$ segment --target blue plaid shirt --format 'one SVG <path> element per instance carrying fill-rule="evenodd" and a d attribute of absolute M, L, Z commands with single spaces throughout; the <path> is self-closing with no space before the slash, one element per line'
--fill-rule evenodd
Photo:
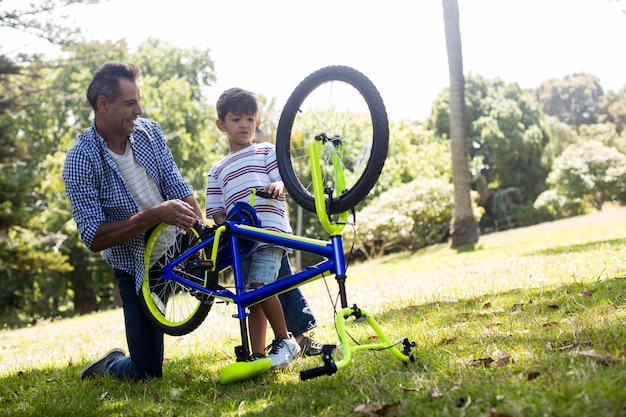
<path fill-rule="evenodd" d="M 77 142 L 69 149 L 66 157 L 62 177 L 66 187 L 66 194 L 71 203 L 73 216 L 82 240 L 91 249 L 97 229 L 104 223 L 127 219 L 136 214 L 139 210 L 115 163 L 108 152 L 106 143 L 93 125 L 77 138 Z M 155 121 L 144 119 L 137 119 L 135 125 L 135 133 L 129 137 L 136 161 L 142 165 L 154 180 L 164 200 L 185 198 L 193 193 L 191 186 L 182 177 L 165 142 L 161 128 Z M 144 262 L 145 242 L 143 233 L 123 244 L 103 250 L 104 257 L 110 268 L 123 270 L 135 276 L 137 291 L 141 286 L 145 271 Z"/>

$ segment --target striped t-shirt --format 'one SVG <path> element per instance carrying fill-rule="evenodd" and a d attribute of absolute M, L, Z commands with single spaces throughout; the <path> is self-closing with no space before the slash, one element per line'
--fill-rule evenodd
<path fill-rule="evenodd" d="M 272 143 L 255 143 L 244 149 L 229 155 L 212 167 L 208 175 L 206 194 L 206 215 L 208 219 L 218 214 L 227 214 L 234 206 L 236 202 L 242 202 L 249 203 L 251 188 L 258 188 L 281 179 L 277 166 L 275 148 Z M 285 196 L 281 195 L 278 199 L 255 197 L 255 210 L 263 228 L 279 232 L 293 233 L 287 217 Z"/>

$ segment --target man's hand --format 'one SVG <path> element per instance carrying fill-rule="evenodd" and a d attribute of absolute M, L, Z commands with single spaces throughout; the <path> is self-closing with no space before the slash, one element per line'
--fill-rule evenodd
<path fill-rule="evenodd" d="M 193 227 L 198 220 L 198 217 L 194 209 L 194 207 L 185 201 L 181 200 L 168 200 L 155 207 L 159 212 L 159 216 L 162 222 L 180 227 L 186 229 Z"/>

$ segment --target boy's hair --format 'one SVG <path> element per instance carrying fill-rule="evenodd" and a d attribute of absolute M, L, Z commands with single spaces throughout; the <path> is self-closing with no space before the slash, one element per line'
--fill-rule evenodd
<path fill-rule="evenodd" d="M 135 64 L 126 64 L 115 62 L 109 62 L 104 64 L 96 70 L 87 91 L 87 98 L 92 108 L 95 110 L 97 109 L 97 98 L 101 95 L 105 96 L 108 100 L 113 101 L 120 95 L 119 79 L 127 79 L 133 82 L 141 75 L 141 70 Z"/>
<path fill-rule="evenodd" d="M 258 100 L 255 94 L 249 91 L 239 88 L 230 88 L 222 93 L 217 101 L 216 106 L 218 119 L 224 121 L 226 116 L 229 112 L 237 116 L 246 115 L 257 115 L 259 106 Z"/>

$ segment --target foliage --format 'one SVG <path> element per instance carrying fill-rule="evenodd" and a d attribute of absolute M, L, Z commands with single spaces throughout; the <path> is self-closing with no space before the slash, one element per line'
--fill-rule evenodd
<path fill-rule="evenodd" d="M 542 157 L 542 165 L 551 167 L 554 161 L 569 145 L 578 143 L 579 137 L 576 131 L 569 125 L 559 120 L 553 116 L 545 116 L 545 122 L 546 130 L 549 138 L 548 142 L 543 151 Z"/>
<path fill-rule="evenodd" d="M 379 257 L 386 253 L 396 252 L 400 250 L 414 250 L 445 241 L 449 234 L 449 225 L 452 217 L 453 203 L 453 188 L 450 182 L 438 179 L 416 180 L 393 188 L 383 193 L 366 207 L 358 213 L 358 226 L 356 230 L 356 248 L 367 258 Z"/>
<path fill-rule="evenodd" d="M 583 198 L 570 198 L 564 195 L 558 193 L 557 189 L 548 189 L 540 194 L 534 204 L 534 207 L 548 220 L 556 220 L 581 215 L 588 211 L 588 205 Z"/>
<path fill-rule="evenodd" d="M 542 82 L 536 92 L 537 99 L 541 105 L 545 113 L 556 117 L 560 120 L 573 126 L 577 129 L 584 124 L 593 124 L 597 122 L 599 118 L 601 108 L 600 101 L 604 93 L 599 78 L 593 75 L 582 73 L 576 73 L 565 77 L 562 79 L 550 79 Z"/>
<path fill-rule="evenodd" d="M 614 148 L 608 147 L 597 141 L 587 141 L 579 146 L 573 145 L 567 148 L 555 162 L 547 182 L 554 187 L 558 194 L 565 196 L 568 200 L 587 199 L 597 210 L 601 210 L 605 202 L 618 200 L 618 196 L 626 187 L 626 156 Z"/>
<path fill-rule="evenodd" d="M 58 111 L 65 99 L 64 93 L 42 81 L 56 64 L 52 63 L 43 63 L 39 57 L 21 54 L 13 57 L 0 56 L 0 146 L 3 150 L 0 160 L 0 276 L 0 313 L 10 320 L 21 320 L 21 312 L 27 311 L 26 318 L 36 315 L 46 315 L 53 311 L 58 311 L 63 291 L 57 291 L 62 285 L 62 276 L 71 269 L 67 257 L 59 253 L 58 234 L 50 232 L 38 217 L 48 209 L 37 189 L 47 174 L 40 169 L 48 153 L 53 152 L 58 146 L 63 127 L 54 123 L 55 118 L 49 118 L 50 114 Z M 36 4 L 20 4 L 17 9 L 7 7 L 0 10 L 0 27 L 16 32 L 21 31 L 46 40 L 56 45 L 71 45 L 77 32 L 67 28 L 52 19 L 48 13 L 74 3 L 94 3 L 94 1 L 77 0 L 47 0 Z"/>
<path fill-rule="evenodd" d="M 160 123 L 169 146 L 182 174 L 192 185 L 195 190 L 204 191 L 206 184 L 205 174 L 216 161 L 222 157 L 227 148 L 227 141 L 221 139 L 221 134 L 215 124 L 216 114 L 214 106 L 209 106 L 203 92 L 205 88 L 215 81 L 214 64 L 206 51 L 193 48 L 182 49 L 155 39 L 151 39 L 141 44 L 137 53 L 131 55 L 130 59 L 142 69 L 142 77 L 140 81 L 144 111 L 143 117 L 151 118 Z"/>
<path fill-rule="evenodd" d="M 542 155 L 548 142 L 548 135 L 544 126 L 543 115 L 533 97 L 516 84 L 507 85 L 500 79 L 488 80 L 476 75 L 469 74 L 466 78 L 466 105 L 469 127 L 471 166 L 474 179 L 481 173 L 486 179 L 488 187 L 492 189 L 514 187 L 519 190 L 521 201 L 533 201 L 543 188 L 548 169 L 542 160 Z M 433 112 L 425 125 L 435 130 L 436 134 L 445 137 L 449 137 L 449 104 L 444 90 L 433 104 Z"/>
<path fill-rule="evenodd" d="M 365 200 L 356 208 L 357 212 L 356 217 L 360 229 L 363 225 L 362 212 L 366 211 L 375 218 L 378 224 L 386 215 L 375 216 L 375 210 L 370 208 L 379 195 L 407 183 L 413 182 L 417 178 L 426 183 L 432 180 L 443 181 L 446 189 L 450 186 L 447 180 L 440 180 L 444 178 L 451 178 L 450 142 L 442 138 L 435 137 L 432 131 L 424 130 L 420 125 L 404 121 L 390 124 L 391 139 L 389 145 L 388 157 L 381 175 L 376 185 Z M 327 233 L 320 224 L 315 214 L 304 211 L 298 207 L 294 201 L 288 198 L 288 206 L 293 228 L 296 233 L 300 224 L 300 234 L 323 239 L 327 238 Z M 302 254 L 302 264 L 313 260 L 308 258 L 307 254 Z M 384 207 L 375 205 L 385 211 Z"/>
<path fill-rule="evenodd" d="M 622 133 L 626 127 L 626 90 L 624 89 L 617 93 L 612 91 L 606 92 L 601 98 L 600 102 L 602 113 L 599 118 L 598 122 L 609 123 L 614 124 L 618 133 Z"/>
<path fill-rule="evenodd" d="M 626 154 L 626 136 L 618 134 L 614 124 L 607 122 L 606 123 L 585 125 L 579 128 L 579 135 L 580 141 L 596 141 L 602 143 L 604 146 L 616 148 L 621 153 Z"/>
<path fill-rule="evenodd" d="M 46 40 L 54 45 L 67 45 L 73 42 L 80 31 L 76 29 L 69 28 L 61 23 L 65 16 L 62 14 L 54 18 L 51 12 L 62 11 L 67 6 L 74 4 L 94 4 L 99 2 L 99 0 L 43 0 L 36 2 L 20 2 L 20 8 L 10 8 L 3 7 L 0 11 L 0 26 L 2 27 L 29 34 L 34 37 Z"/>

